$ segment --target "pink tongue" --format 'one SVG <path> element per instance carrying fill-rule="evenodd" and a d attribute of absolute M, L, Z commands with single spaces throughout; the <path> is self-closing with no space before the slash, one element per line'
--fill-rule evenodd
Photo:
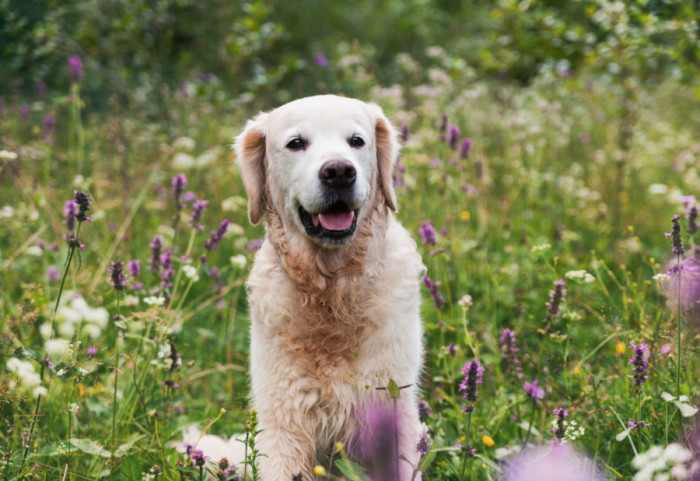
<path fill-rule="evenodd" d="M 321 226 L 327 230 L 334 231 L 343 231 L 349 229 L 352 224 L 354 215 L 352 211 L 347 212 L 328 214 L 320 214 L 318 215 Z"/>

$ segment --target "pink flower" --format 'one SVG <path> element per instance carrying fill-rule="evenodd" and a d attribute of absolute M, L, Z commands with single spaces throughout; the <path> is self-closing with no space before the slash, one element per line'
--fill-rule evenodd
<path fill-rule="evenodd" d="M 524 451 L 506 464 L 503 481 L 600 481 L 604 479 L 594 463 L 584 456 L 578 453 L 567 444 L 554 443 L 549 447 L 541 447 Z"/>

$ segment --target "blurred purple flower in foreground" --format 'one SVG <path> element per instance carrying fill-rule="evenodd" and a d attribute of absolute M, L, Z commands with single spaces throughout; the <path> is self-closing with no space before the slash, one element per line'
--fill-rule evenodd
<path fill-rule="evenodd" d="M 668 271 L 663 283 L 671 308 L 676 309 L 680 302 L 680 308 L 686 315 L 690 319 L 700 322 L 700 247 L 696 246 L 693 252 L 693 256 L 673 265 Z"/>
<path fill-rule="evenodd" d="M 313 61 L 314 65 L 321 67 L 327 67 L 329 62 L 328 62 L 327 58 L 323 52 L 318 52 L 314 54 Z"/>
<path fill-rule="evenodd" d="M 538 387 L 538 380 L 536 379 L 531 382 L 533 383 L 524 382 L 523 387 L 527 395 L 536 402 L 540 401 L 544 396 L 544 390 L 539 388 Z"/>
<path fill-rule="evenodd" d="M 395 452 L 395 430 L 401 430 L 401 419 L 390 404 L 383 402 L 370 403 L 358 409 L 356 414 L 357 426 L 354 437 L 349 442 L 347 448 L 348 457 L 372 466 L 371 472 L 367 473 L 374 481 L 392 481 L 397 480 Z"/>
<path fill-rule="evenodd" d="M 567 444 L 560 444 L 556 443 L 548 447 L 542 447 L 524 451 L 506 464 L 503 481 L 603 481 L 604 479 L 600 472 L 592 461 L 577 452 Z"/>

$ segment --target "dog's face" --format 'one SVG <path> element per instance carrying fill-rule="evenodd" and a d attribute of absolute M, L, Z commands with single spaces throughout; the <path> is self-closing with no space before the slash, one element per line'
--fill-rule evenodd
<path fill-rule="evenodd" d="M 324 247 L 343 245 L 350 242 L 358 224 L 367 214 L 378 191 L 382 193 L 388 207 L 396 211 L 392 174 L 398 151 L 395 132 L 379 107 L 356 100 L 328 95 L 305 98 L 292 102 L 250 121 L 235 143 L 237 159 L 249 199 L 249 216 L 252 223 L 257 223 L 263 217 L 267 204 L 279 214 L 287 232 L 293 230 L 300 233 L 313 242 Z"/>

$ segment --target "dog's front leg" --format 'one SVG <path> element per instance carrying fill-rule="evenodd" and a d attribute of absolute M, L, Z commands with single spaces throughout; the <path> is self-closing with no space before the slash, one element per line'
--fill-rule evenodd
<path fill-rule="evenodd" d="M 313 468 L 315 455 L 313 438 L 300 426 L 294 426 L 282 428 L 273 424 L 264 423 L 261 418 L 260 426 L 263 430 L 258 436 L 258 447 L 262 455 L 259 459 L 259 463 L 262 481 L 292 480 L 292 476 L 301 473 L 303 480 L 310 481 L 314 479 Z"/>

